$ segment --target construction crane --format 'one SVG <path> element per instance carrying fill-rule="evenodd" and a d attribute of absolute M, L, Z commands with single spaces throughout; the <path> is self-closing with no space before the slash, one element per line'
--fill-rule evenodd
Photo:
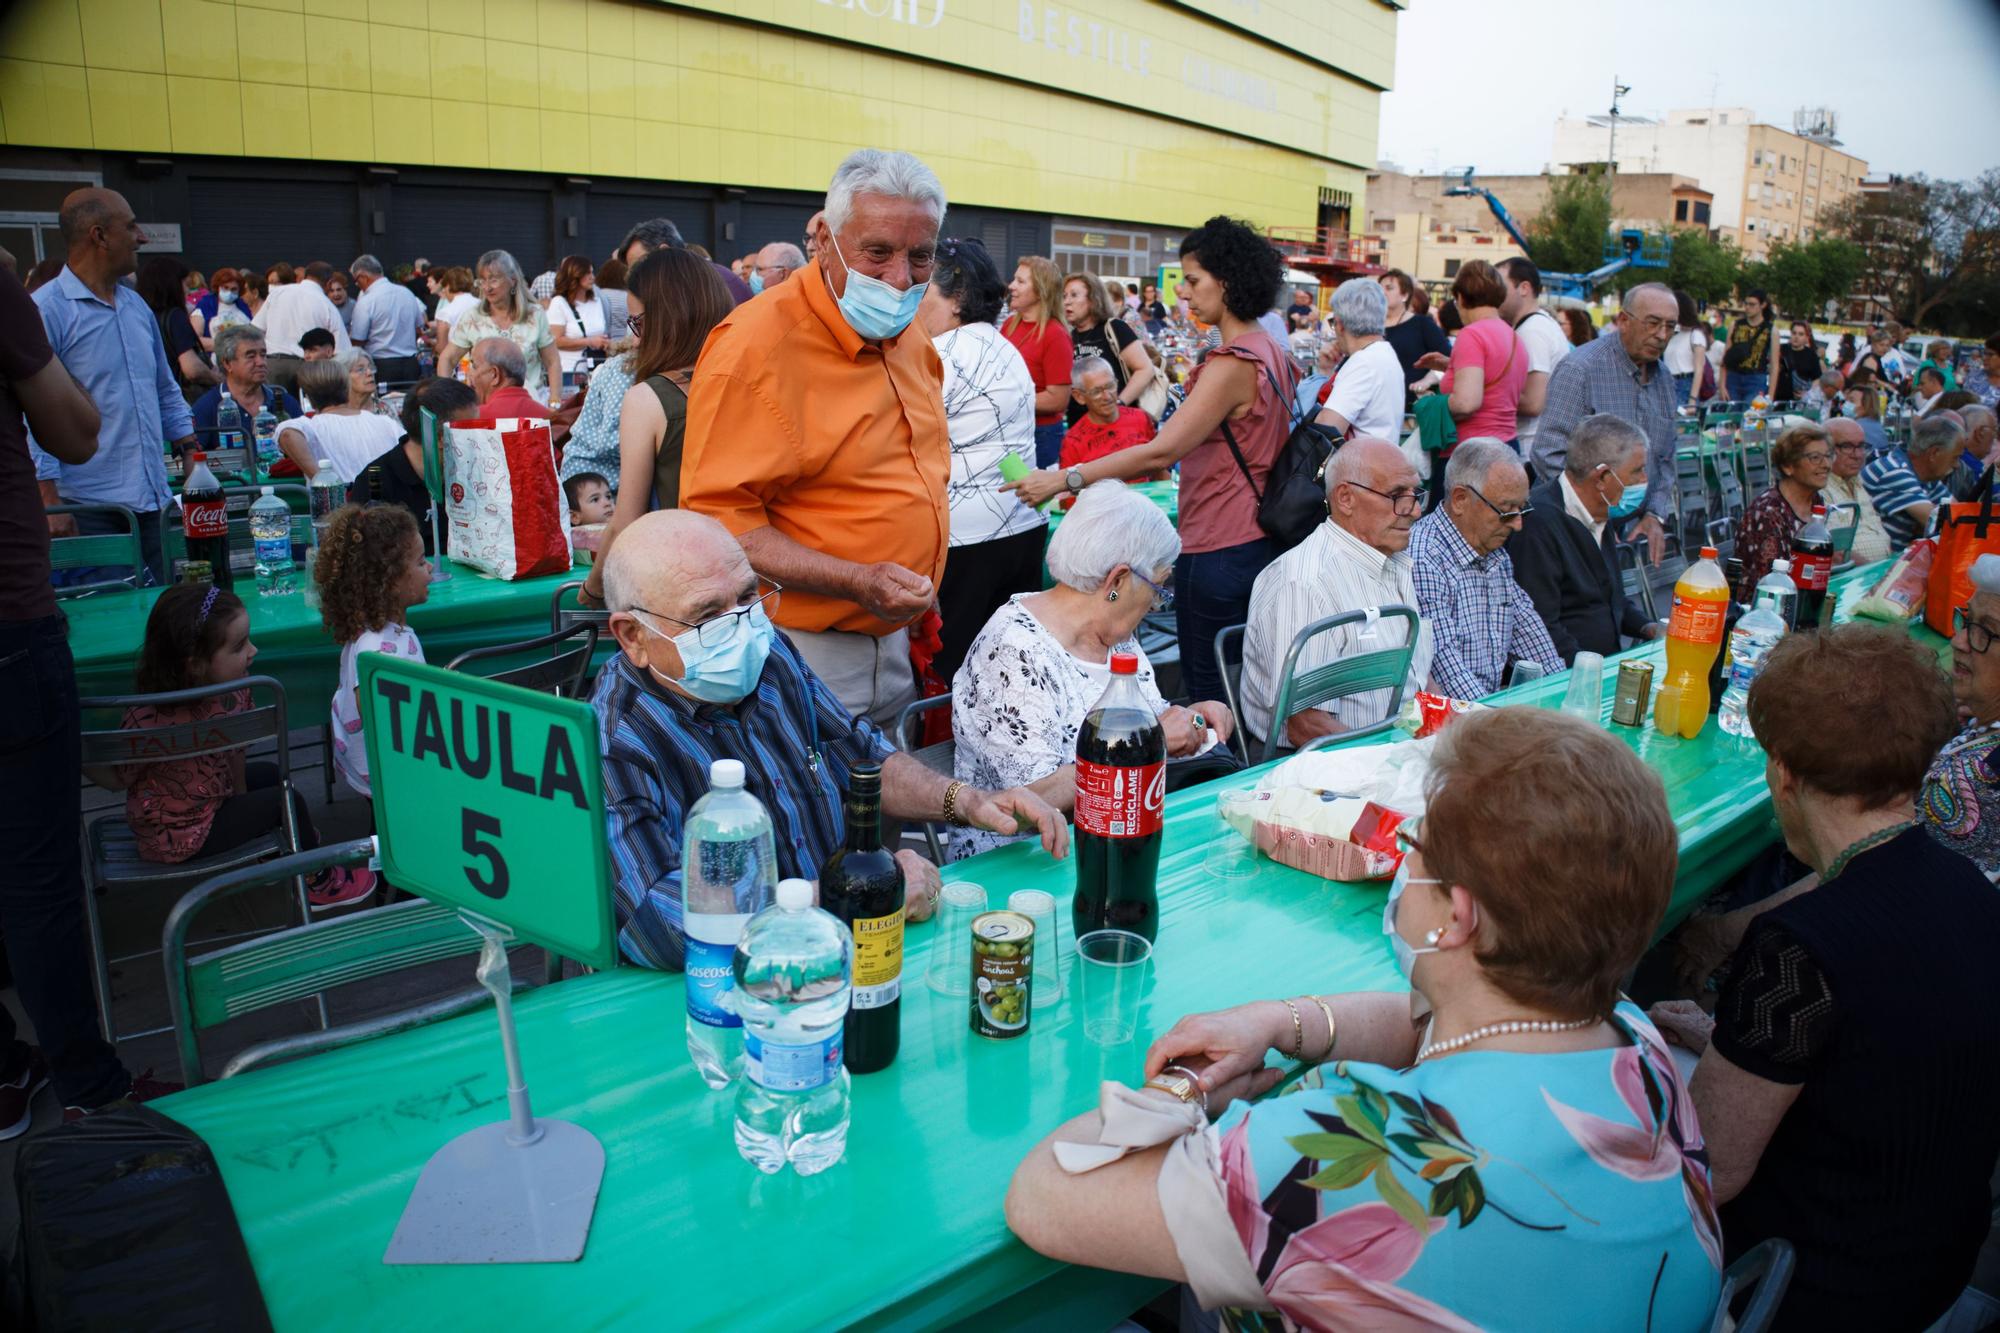
<path fill-rule="evenodd" d="M 1604 247 L 1604 264 L 1585 274 L 1543 272 L 1541 276 L 1545 290 L 1557 295 L 1587 300 L 1596 286 L 1627 267 L 1666 268 L 1671 257 L 1671 239 L 1667 237 L 1650 237 L 1642 229 L 1626 228 L 1607 235 Z M 1448 197 L 1482 197 L 1497 221 L 1525 254 L 1530 249 L 1526 237 L 1500 199 L 1492 191 L 1474 183 L 1475 168 L 1463 168 L 1459 184 L 1445 189 Z"/>

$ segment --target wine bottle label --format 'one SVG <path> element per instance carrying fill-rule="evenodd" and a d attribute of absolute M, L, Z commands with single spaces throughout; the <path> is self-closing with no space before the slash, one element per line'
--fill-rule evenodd
<path fill-rule="evenodd" d="M 1799 588 L 1809 592 L 1824 592 L 1828 586 L 1832 561 L 1829 556 L 1818 554 L 1795 553 L 1792 557 L 1794 566 L 1793 577 Z"/>
<path fill-rule="evenodd" d="M 1675 594 L 1669 628 L 1669 638 L 1700 644 L 1719 644 L 1722 638 L 1727 604 L 1726 600 L 1705 601 L 1688 598 Z"/>
<path fill-rule="evenodd" d="M 1125 767 L 1102 765 L 1080 759 L 1076 762 L 1075 824 L 1078 831 L 1113 838 L 1137 838 L 1160 831 L 1163 820 L 1165 763 Z"/>
<path fill-rule="evenodd" d="M 714 1028 L 741 1028 L 742 1022 L 733 1005 L 733 960 L 736 944 L 750 915 L 746 914 L 689 913 L 685 923 L 685 992 L 688 1017 Z"/>
<path fill-rule="evenodd" d="M 744 1041 L 745 1075 L 760 1087 L 773 1092 L 801 1092 L 812 1091 L 835 1081 L 841 1073 L 843 1049 L 841 1029 L 836 1026 L 831 1035 L 817 1042 L 793 1045 L 761 1041 L 754 1032 L 746 1032 Z"/>
<path fill-rule="evenodd" d="M 904 946 L 904 911 L 899 907 L 894 913 L 882 917 L 857 919 L 851 924 L 854 943 L 853 985 L 851 993 L 851 1008 L 857 1010 L 884 1007 L 899 998 Z"/>

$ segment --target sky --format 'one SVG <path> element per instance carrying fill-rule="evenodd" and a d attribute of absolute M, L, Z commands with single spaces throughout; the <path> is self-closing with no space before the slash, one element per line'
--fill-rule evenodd
<path fill-rule="evenodd" d="M 1409 0 L 1398 26 L 1395 89 L 1382 98 L 1379 156 L 1407 171 L 1430 172 L 1474 164 L 1482 174 L 1535 174 L 1549 164 L 1555 119 L 1608 112 L 1613 76 L 1630 87 L 1620 112 L 1659 116 L 1672 107 L 1749 106 L 1762 121 L 1789 129 L 1797 107 L 1831 107 L 1844 149 L 1868 161 L 1870 173 L 1922 174 L 1964 180 L 2000 163 L 2000 0 L 1785 0 L 1754 6 L 1720 0 L 1686 0 L 1665 4 L 1609 0 Z"/>

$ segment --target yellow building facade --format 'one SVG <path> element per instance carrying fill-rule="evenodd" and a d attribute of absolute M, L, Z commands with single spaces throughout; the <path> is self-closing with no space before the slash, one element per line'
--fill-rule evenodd
<path fill-rule="evenodd" d="M 937 169 L 954 204 L 1183 228 L 1221 210 L 1267 225 L 1314 225 L 1327 198 L 1360 200 L 1377 139 L 1377 102 L 1393 71 L 1396 9 L 1378 0 L 1079 0 L 691 0 L 671 5 L 618 0 L 19 0 L 0 22 L 0 142 L 13 149 L 539 173 L 697 183 L 739 190 L 820 192 L 840 158 L 860 144 L 908 149 Z"/>

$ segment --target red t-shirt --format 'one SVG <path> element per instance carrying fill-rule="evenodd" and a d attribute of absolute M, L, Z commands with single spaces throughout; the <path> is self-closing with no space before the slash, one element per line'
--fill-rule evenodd
<path fill-rule="evenodd" d="M 548 405 L 520 386 L 506 386 L 495 392 L 480 408 L 480 416 L 489 419 L 516 418 L 549 419 L 550 411 Z"/>
<path fill-rule="evenodd" d="M 1105 426 L 1087 415 L 1067 430 L 1061 448 L 1059 466 L 1065 470 L 1151 440 L 1156 433 L 1152 422 L 1145 412 L 1133 406 L 1122 405 L 1115 423 Z M 1132 480 L 1151 480 L 1147 477 Z"/>
<path fill-rule="evenodd" d="M 1019 351 L 1027 365 L 1038 393 L 1052 386 L 1070 384 L 1072 376 L 1073 354 L 1072 341 L 1066 327 L 1052 318 L 1043 324 L 1038 335 L 1034 327 L 1018 317 L 1009 319 L 1002 328 L 1003 335 Z M 1059 407 L 1055 412 L 1037 412 L 1035 420 L 1038 426 L 1063 421 L 1065 411 Z"/>

